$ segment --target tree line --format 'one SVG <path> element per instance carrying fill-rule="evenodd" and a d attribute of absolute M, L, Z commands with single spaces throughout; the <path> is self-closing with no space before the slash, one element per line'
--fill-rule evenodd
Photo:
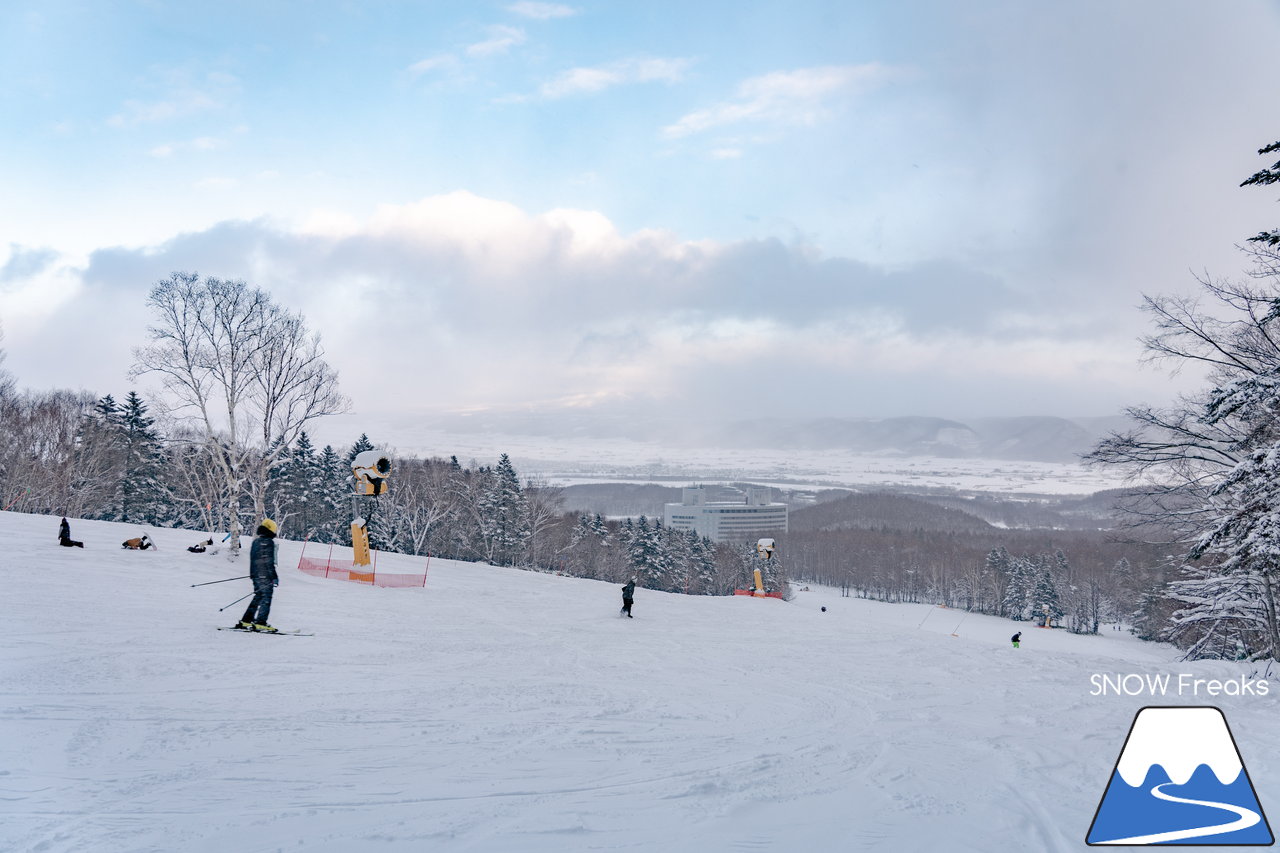
<path fill-rule="evenodd" d="M 748 547 L 713 543 L 695 534 L 668 529 L 657 519 L 606 520 L 599 515 L 563 513 L 560 490 L 521 480 L 506 453 L 493 465 L 461 465 L 455 456 L 446 459 L 396 455 L 388 492 L 353 508 L 351 462 L 358 453 L 375 448 L 365 434 L 346 448 L 316 447 L 305 429 L 288 448 L 273 448 L 268 461 L 246 454 L 240 458 L 262 472 L 257 478 L 240 480 L 238 496 L 217 466 L 216 453 L 202 437 L 177 423 L 171 435 L 160 430 L 145 398 L 130 390 L 122 401 L 73 391 L 19 392 L 6 374 L 0 380 L 0 496 L 9 510 L 221 533 L 251 528 L 263 514 L 274 518 L 287 537 L 325 544 L 349 545 L 353 509 L 365 517 L 372 546 L 385 552 L 438 556 L 620 582 L 635 576 L 644 588 L 693 594 L 727 594 L 749 582 L 756 559 Z M 765 568 L 770 590 L 785 588 L 781 561 Z"/>
<path fill-rule="evenodd" d="M 1051 624 L 1079 633 L 1096 633 L 1104 622 L 1124 623 L 1148 640 L 1156 637 L 1160 614 L 1152 605 L 1151 593 L 1163 585 L 1164 571 L 1158 547 L 1117 540 L 1106 531 L 898 529 L 884 525 L 876 528 L 842 527 L 792 531 L 777 538 L 795 580 L 833 585 L 848 594 L 889 602 L 930 603 L 1023 621 L 1042 621 L 1047 609 Z"/>

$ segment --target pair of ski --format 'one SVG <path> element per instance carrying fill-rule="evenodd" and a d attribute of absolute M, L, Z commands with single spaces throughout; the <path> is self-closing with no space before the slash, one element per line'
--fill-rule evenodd
<path fill-rule="evenodd" d="M 284 636 L 315 636 L 311 633 L 306 633 L 299 631 L 284 631 L 278 630 L 273 632 L 263 631 L 258 631 L 234 626 L 224 627 L 219 626 L 217 630 L 224 631 L 231 631 L 243 633 Z"/>

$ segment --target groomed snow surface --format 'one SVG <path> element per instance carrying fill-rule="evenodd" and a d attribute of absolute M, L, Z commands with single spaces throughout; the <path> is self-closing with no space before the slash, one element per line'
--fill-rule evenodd
<path fill-rule="evenodd" d="M 1084 838 L 1136 711 L 1144 705 L 1215 704 L 1225 711 L 1264 809 L 1280 801 L 1280 688 L 1263 697 L 1091 697 L 1093 673 L 1175 673 L 1238 680 L 1247 665 L 1177 663 L 1175 650 L 1114 633 L 1083 637 L 925 605 L 880 605 L 816 587 L 788 601 L 678 596 L 637 589 L 634 619 L 619 618 L 620 589 L 612 584 L 434 559 L 423 589 L 386 589 L 307 576 L 295 570 L 302 543 L 280 541 L 281 582 L 270 622 L 314 637 L 270 637 L 214 630 L 234 623 L 245 604 L 217 610 L 250 589 L 248 580 L 194 588 L 191 584 L 247 573 L 247 562 L 184 551 L 208 533 L 148 529 L 160 550 L 125 552 L 119 545 L 142 527 L 71 520 L 83 550 L 56 545 L 58 518 L 0 513 L 5 589 L 0 617 L 0 851 L 164 851 L 353 853 L 391 851 L 1084 851 Z M 420 572 L 423 560 L 380 554 L 379 571 Z M 1023 627 L 1023 648 L 1011 649 L 1009 635 Z"/>

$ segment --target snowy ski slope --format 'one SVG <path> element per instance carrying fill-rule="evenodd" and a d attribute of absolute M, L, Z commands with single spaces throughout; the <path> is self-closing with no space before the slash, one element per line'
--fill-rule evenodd
<path fill-rule="evenodd" d="M 432 559 L 426 589 L 385 589 L 311 577 L 294 570 L 302 544 L 281 541 L 282 578 L 271 622 L 315 637 L 265 637 L 213 630 L 236 619 L 244 605 L 217 610 L 249 589 L 248 580 L 191 589 L 191 584 L 246 573 L 246 564 L 183 550 L 207 534 L 151 529 L 158 552 L 122 552 L 120 542 L 143 529 L 103 522 L 71 521 L 84 550 L 56 546 L 57 518 L 0 513 L 5 588 L 0 607 L 0 850 L 57 853 L 284 851 L 339 853 L 431 851 L 1057 851 L 1086 849 L 1083 840 L 1137 708 L 1154 704 L 1217 704 L 1227 715 L 1264 808 L 1280 814 L 1280 688 L 1266 697 L 1092 696 L 1094 673 L 1183 673 L 1228 680 L 1253 671 L 1244 664 L 1177 662 L 1176 651 L 1113 632 L 1092 638 L 1024 627 L 1023 648 L 1008 645 L 1015 623 L 928 606 L 874 604 L 815 587 L 792 601 L 687 597 L 637 590 L 634 620 L 619 619 L 620 590 L 611 584 Z M 423 561 L 381 554 L 379 570 L 419 572 Z"/>

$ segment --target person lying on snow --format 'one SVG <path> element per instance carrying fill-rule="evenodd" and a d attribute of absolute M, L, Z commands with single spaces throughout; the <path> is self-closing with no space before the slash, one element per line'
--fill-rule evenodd
<path fill-rule="evenodd" d="M 130 539 L 123 542 L 121 547 L 131 550 L 145 550 L 155 548 L 154 543 L 150 540 L 148 536 L 144 534 L 143 536 Z"/>
<path fill-rule="evenodd" d="M 194 553 L 205 553 L 208 547 L 213 545 L 213 539 L 210 538 L 187 548 L 188 551 Z"/>
<path fill-rule="evenodd" d="M 77 547 L 84 548 L 83 542 L 74 540 L 70 538 L 69 522 L 64 516 L 61 520 L 59 532 L 59 544 L 64 547 Z"/>

